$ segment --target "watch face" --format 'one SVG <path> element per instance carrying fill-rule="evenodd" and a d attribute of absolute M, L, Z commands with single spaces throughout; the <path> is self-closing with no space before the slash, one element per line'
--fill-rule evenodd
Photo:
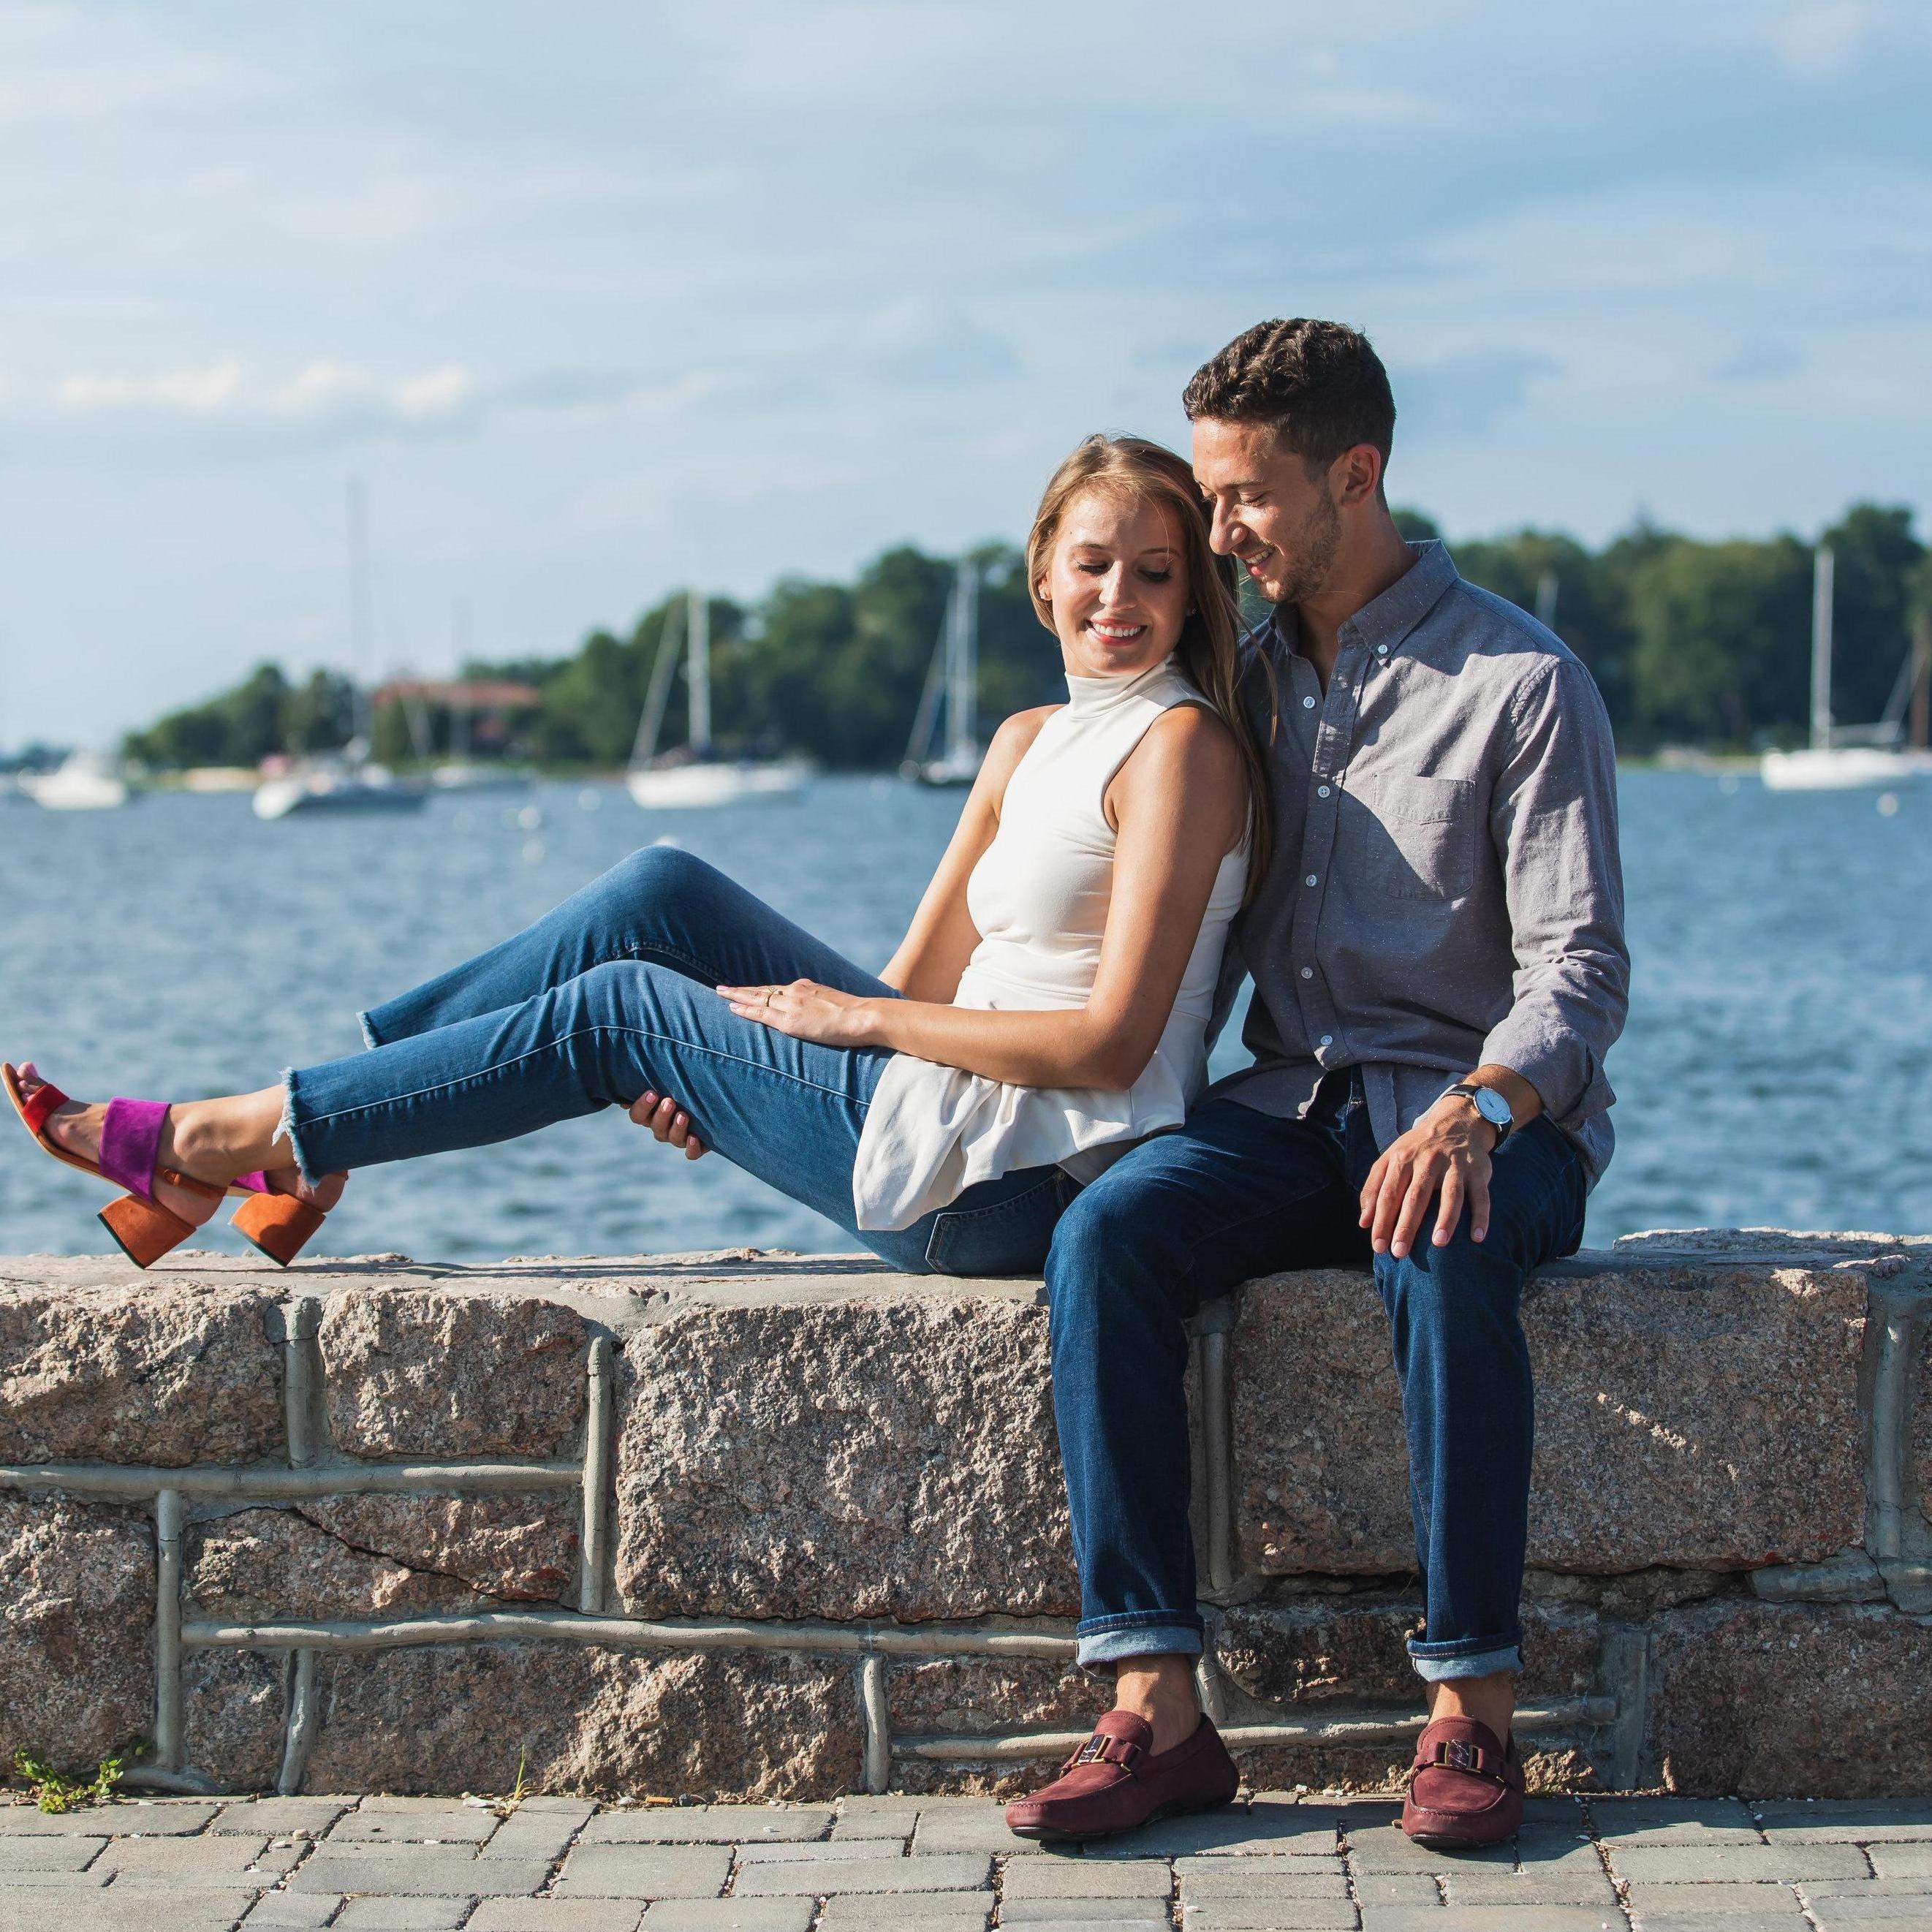
<path fill-rule="evenodd" d="M 1492 1089 L 1478 1088 L 1474 1098 L 1474 1103 L 1478 1112 L 1486 1120 L 1498 1127 L 1507 1127 L 1513 1121 L 1513 1112 L 1506 1100 Z"/>

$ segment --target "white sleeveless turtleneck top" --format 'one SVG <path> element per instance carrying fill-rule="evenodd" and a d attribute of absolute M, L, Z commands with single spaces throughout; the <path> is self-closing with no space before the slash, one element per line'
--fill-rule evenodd
<path fill-rule="evenodd" d="M 1206 1080 L 1206 1035 L 1227 928 L 1242 902 L 1247 874 L 1247 844 L 1224 856 L 1174 1005 L 1150 1061 L 1130 1089 L 1039 1088 L 1009 1084 L 901 1054 L 890 1060 L 874 1092 L 862 1130 L 853 1181 L 856 1226 L 867 1229 L 903 1229 L 980 1181 L 1029 1167 L 1058 1164 L 1084 1184 L 1147 1135 L 1178 1125 Z M 968 881 L 968 909 L 981 939 L 962 974 L 953 1004 L 995 1010 L 1062 1010 L 1082 1006 L 1094 988 L 1111 901 L 1115 837 L 1103 808 L 1108 785 L 1155 719 L 1175 705 L 1208 702 L 1169 660 L 1134 676 L 1067 677 L 1070 701 L 1048 718 L 1008 781 L 995 836 Z"/>

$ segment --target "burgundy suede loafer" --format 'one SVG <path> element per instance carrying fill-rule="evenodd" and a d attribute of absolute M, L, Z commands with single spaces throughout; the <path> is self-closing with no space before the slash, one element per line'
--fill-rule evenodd
<path fill-rule="evenodd" d="M 1181 1744 L 1156 1755 L 1149 1750 L 1153 1733 L 1144 1720 L 1116 1708 L 1100 1717 L 1093 1736 L 1066 1761 L 1058 1778 L 1039 1792 L 1008 1804 L 1004 1815 L 1010 1828 L 1019 1836 L 1038 1840 L 1081 1840 L 1114 1835 L 1162 1817 L 1214 1808 L 1232 1801 L 1239 1786 L 1239 1773 L 1214 1725 L 1204 1714 L 1196 1730 Z"/>
<path fill-rule="evenodd" d="M 1525 1775 L 1513 1736 L 1505 1748 L 1487 1726 L 1466 1717 L 1448 1717 L 1430 1724 L 1420 1734 L 1400 1822 L 1404 1833 L 1420 1844 L 1441 1849 L 1472 1849 L 1495 1844 L 1513 1837 L 1522 1826 Z"/>

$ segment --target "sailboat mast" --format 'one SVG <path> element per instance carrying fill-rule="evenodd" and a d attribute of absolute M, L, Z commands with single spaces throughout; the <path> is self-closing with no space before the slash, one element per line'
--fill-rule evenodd
<path fill-rule="evenodd" d="M 371 630 L 364 494 L 361 478 L 352 476 L 346 482 L 346 513 L 350 581 L 352 708 L 352 737 L 362 741 L 365 756 L 372 736 L 373 721 L 369 715 L 366 689 Z"/>
<path fill-rule="evenodd" d="M 1915 749 L 1923 751 L 1932 747 L 1932 609 L 1922 610 L 1916 619 L 1913 632 L 1912 672 L 1909 712 L 1908 743 Z"/>
<path fill-rule="evenodd" d="M 1546 628 L 1554 632 L 1559 586 L 1558 574 L 1553 569 L 1546 569 L 1540 575 L 1536 591 L 1534 614 L 1538 621 Z"/>
<path fill-rule="evenodd" d="M 464 687 L 466 665 L 469 649 L 469 608 L 466 599 L 459 597 L 452 604 L 452 675 L 457 687 L 451 712 L 452 754 L 460 763 L 467 763 L 471 755 L 471 713 Z"/>
<path fill-rule="evenodd" d="M 712 738 L 710 646 L 708 601 L 702 590 L 692 589 L 688 596 L 688 742 L 693 752 L 701 752 L 710 749 Z"/>
<path fill-rule="evenodd" d="M 1834 558 L 1831 547 L 1820 543 L 1814 551 L 1814 568 L 1810 745 L 1814 750 L 1830 749 L 1832 734 L 1832 628 Z"/>
<path fill-rule="evenodd" d="M 958 766 L 972 757 L 976 749 L 976 701 L 978 584 L 976 572 L 970 561 L 961 561 L 955 589 L 955 610 L 949 640 L 948 759 Z"/>

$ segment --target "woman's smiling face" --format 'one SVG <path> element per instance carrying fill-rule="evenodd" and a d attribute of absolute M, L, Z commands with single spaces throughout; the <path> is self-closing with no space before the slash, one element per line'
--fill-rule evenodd
<path fill-rule="evenodd" d="M 1072 676 L 1136 675 L 1160 664 L 1177 646 L 1186 620 L 1190 593 L 1184 556 L 1168 514 L 1155 502 L 1113 490 L 1088 489 L 1069 505 L 1053 550 L 1048 580 L 1037 587 L 1050 606 L 1066 671 Z"/>

